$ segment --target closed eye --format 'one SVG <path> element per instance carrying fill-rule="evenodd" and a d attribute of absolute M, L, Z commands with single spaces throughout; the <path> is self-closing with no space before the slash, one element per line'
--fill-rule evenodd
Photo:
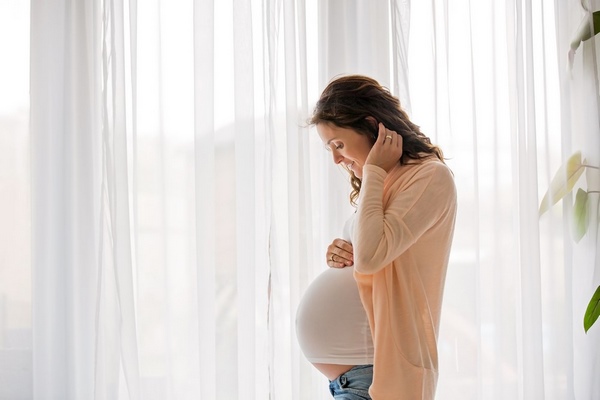
<path fill-rule="evenodd" d="M 332 145 L 333 145 L 333 149 L 334 148 L 337 150 L 343 149 L 344 148 L 344 144 L 342 143 L 340 143 L 336 145 L 332 144 L 325 146 L 325 150 L 330 151 L 332 150 Z"/>

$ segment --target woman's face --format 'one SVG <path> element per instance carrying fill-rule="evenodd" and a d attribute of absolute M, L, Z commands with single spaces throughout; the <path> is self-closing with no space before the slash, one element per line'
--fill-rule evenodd
<path fill-rule="evenodd" d="M 360 179 L 362 179 L 362 170 L 372 145 L 367 136 L 358 133 L 352 129 L 339 127 L 333 124 L 325 122 L 321 122 L 316 125 L 317 130 L 320 137 L 327 149 L 331 151 L 333 158 L 335 164 L 342 164 L 350 170 Z"/>

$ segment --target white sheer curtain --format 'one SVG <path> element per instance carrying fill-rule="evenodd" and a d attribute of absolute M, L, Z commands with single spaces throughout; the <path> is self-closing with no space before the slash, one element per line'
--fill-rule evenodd
<path fill-rule="evenodd" d="M 308 68 L 307 40 L 315 42 L 316 32 L 307 33 L 307 19 L 316 19 L 316 3 L 271 1 L 263 2 L 225 2 L 106 1 L 95 3 L 31 3 L 31 112 L 33 256 L 33 394 L 35 398 L 160 399 L 303 398 L 315 374 L 300 355 L 294 336 L 295 307 L 309 278 L 306 265 L 320 266 L 322 258 L 316 244 L 327 218 L 319 224 L 310 183 L 307 119 L 309 80 L 313 81 L 311 97 L 316 97 L 316 68 Z"/>
<path fill-rule="evenodd" d="M 0 134 L 0 239 L 0 399 L 327 399 L 326 381 L 302 357 L 294 333 L 295 308 L 309 282 L 324 269 L 323 251 L 351 211 L 345 174 L 333 166 L 314 132 L 303 125 L 323 86 L 338 73 L 364 73 L 374 76 L 398 95 L 416 123 L 442 147 L 455 174 L 459 195 L 458 222 L 447 282 L 439 343 L 440 363 L 439 399 L 594 399 L 600 397 L 600 342 L 598 325 L 583 333 L 582 318 L 588 301 L 600 281 L 597 223 L 579 243 L 572 241 L 569 197 L 539 219 L 538 204 L 558 167 L 578 149 L 592 166 L 600 164 L 597 45 L 594 39 L 580 45 L 570 71 L 566 69 L 569 43 L 585 12 L 579 1 L 406 1 L 312 0 L 247 2 L 106 0 L 99 2 L 30 2 L 6 1 L 0 6 L 1 44 L 16 63 L 0 66 Z M 592 194 L 592 219 L 597 217 L 598 194 Z M 589 171 L 587 183 L 591 190 L 598 179 Z"/>

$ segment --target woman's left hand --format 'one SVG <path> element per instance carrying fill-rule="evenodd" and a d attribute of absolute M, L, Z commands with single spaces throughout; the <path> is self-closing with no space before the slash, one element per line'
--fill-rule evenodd
<path fill-rule="evenodd" d="M 402 152 L 403 139 L 401 135 L 388 129 L 381 123 L 379 125 L 378 138 L 368 154 L 365 164 L 370 164 L 378 166 L 388 172 L 399 162 Z"/>

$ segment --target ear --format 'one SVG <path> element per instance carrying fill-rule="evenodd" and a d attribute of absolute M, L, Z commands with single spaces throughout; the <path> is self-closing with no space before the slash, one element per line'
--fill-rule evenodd
<path fill-rule="evenodd" d="M 378 121 L 373 117 L 368 115 L 365 119 L 367 120 L 368 124 L 371 128 L 371 136 L 372 134 L 374 140 L 377 140 L 378 137 L 379 125 Z"/>
<path fill-rule="evenodd" d="M 365 119 L 371 124 L 375 127 L 379 126 L 378 125 L 378 121 L 375 118 L 371 116 L 367 116 Z"/>

